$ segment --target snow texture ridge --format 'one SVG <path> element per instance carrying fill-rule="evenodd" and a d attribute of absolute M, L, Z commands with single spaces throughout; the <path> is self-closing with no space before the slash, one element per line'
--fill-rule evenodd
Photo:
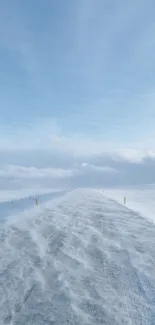
<path fill-rule="evenodd" d="M 136 213 L 110 199 L 105 197 L 101 191 L 93 190 L 77 190 L 65 195 L 38 214 L 6 222 L 1 226 L 0 235 L 0 324 L 17 325 L 33 324 L 41 325 L 45 324 L 49 325 L 56 324 L 92 325 L 101 324 L 111 325 L 118 324 L 132 324 L 137 325 L 155 324 L 155 225 Z"/>

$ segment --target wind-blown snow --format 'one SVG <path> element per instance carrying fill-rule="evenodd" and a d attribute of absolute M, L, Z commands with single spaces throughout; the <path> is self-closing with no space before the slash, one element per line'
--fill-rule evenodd
<path fill-rule="evenodd" d="M 105 197 L 101 191 L 93 190 L 76 190 L 42 207 L 38 207 L 38 212 L 30 209 L 29 214 L 10 220 L 1 225 L 0 236 L 0 324 L 19 325 L 31 324 L 44 325 L 59 324 L 89 325 L 104 324 L 108 325 L 121 324 L 155 324 L 155 226 L 138 214 Z"/>
<path fill-rule="evenodd" d="M 0 203 L 6 202 L 23 199 L 27 198 L 31 196 L 43 195 L 47 194 L 47 195 L 53 192 L 55 193 L 60 191 L 62 190 L 50 189 L 21 189 L 19 190 L 0 190 Z"/>
<path fill-rule="evenodd" d="M 38 200 L 39 205 L 45 202 L 49 201 L 49 199 L 52 200 L 66 193 L 66 191 L 58 191 L 54 192 L 54 191 L 49 193 L 45 192 L 44 194 L 40 194 L 39 196 L 26 197 L 9 201 L 0 202 L 0 223 L 5 221 L 5 219 L 13 214 L 13 215 L 18 214 L 24 211 L 28 208 L 34 207 L 36 204 L 36 197 Z"/>
<path fill-rule="evenodd" d="M 106 189 L 106 195 L 118 201 L 118 202 L 123 204 L 124 198 L 125 196 L 127 200 L 126 202 L 126 206 L 138 212 L 146 218 L 154 222 L 155 224 L 155 185 L 146 185 L 144 186 L 134 187 L 130 188 L 114 189 Z"/>

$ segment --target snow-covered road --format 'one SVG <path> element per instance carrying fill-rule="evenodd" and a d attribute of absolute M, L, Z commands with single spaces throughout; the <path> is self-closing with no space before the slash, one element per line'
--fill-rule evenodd
<path fill-rule="evenodd" d="M 131 324 L 138 325 L 155 324 L 155 225 L 131 210 L 104 196 L 102 191 L 94 190 L 75 190 L 37 209 L 30 210 L 21 217 L 10 219 L 1 225 L 0 236 L 0 324 L 17 325 L 33 324 L 41 325 L 45 324 L 49 325 L 56 324 L 90 325 L 103 324 L 109 325 L 120 324 Z"/>

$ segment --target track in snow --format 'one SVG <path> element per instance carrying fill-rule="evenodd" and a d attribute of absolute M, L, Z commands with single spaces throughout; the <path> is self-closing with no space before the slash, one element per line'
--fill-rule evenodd
<path fill-rule="evenodd" d="M 136 213 L 103 196 L 100 191 L 92 190 L 77 190 L 64 196 L 56 202 L 49 204 L 49 208 L 37 215 L 31 215 L 27 218 L 14 220 L 3 225 L 0 232 L 0 324 L 16 325 L 35 324 L 39 325 L 46 324 L 76 324 L 80 325 L 103 324 L 109 325 L 118 324 L 155 324 L 155 226 Z"/>

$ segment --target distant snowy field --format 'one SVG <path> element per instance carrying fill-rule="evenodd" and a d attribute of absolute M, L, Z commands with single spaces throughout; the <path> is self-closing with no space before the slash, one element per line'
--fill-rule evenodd
<path fill-rule="evenodd" d="M 49 325 L 56 324 L 90 325 L 103 324 L 109 325 L 120 324 L 131 324 L 138 325 L 155 324 L 155 225 L 145 218 L 141 217 L 139 213 L 135 212 L 107 197 L 110 192 L 104 194 L 102 190 L 76 190 L 69 193 L 60 193 L 50 201 L 43 202 L 38 206 L 33 205 L 21 212 L 5 218 L 1 217 L 4 221 L 0 226 L 0 324 L 17 325 L 33 324 L 41 325 L 45 324 Z"/>
<path fill-rule="evenodd" d="M 35 189 L 24 189 L 22 190 L 9 190 L 11 191 L 5 190 L 0 190 L 0 202 L 7 202 L 12 200 L 16 200 L 32 196 L 37 195 L 41 195 L 47 193 L 52 192 L 52 190 L 46 189 L 39 189 L 41 190 Z"/>
<path fill-rule="evenodd" d="M 155 222 L 155 185 L 147 185 L 143 186 L 130 188 L 115 189 L 109 190 L 105 190 L 106 195 L 114 199 L 120 203 L 123 204 L 124 200 L 124 197 L 126 197 L 126 206 L 141 213 L 144 216 L 154 222 Z"/>
<path fill-rule="evenodd" d="M 10 192 L 8 194 L 8 199 L 5 192 L 0 198 L 0 223 L 4 222 L 8 217 L 9 219 L 12 215 L 16 215 L 20 213 L 20 217 L 22 218 L 21 212 L 22 213 L 29 208 L 35 207 L 36 205 L 36 197 L 39 205 L 46 202 L 55 199 L 56 197 L 63 196 L 61 195 L 65 193 L 65 191 L 60 191 L 49 190 L 45 191 L 25 191 L 21 192 L 21 198 L 19 192 L 13 191 L 16 193 Z M 1 192 L 0 190 L 0 194 L 1 196 Z"/>

